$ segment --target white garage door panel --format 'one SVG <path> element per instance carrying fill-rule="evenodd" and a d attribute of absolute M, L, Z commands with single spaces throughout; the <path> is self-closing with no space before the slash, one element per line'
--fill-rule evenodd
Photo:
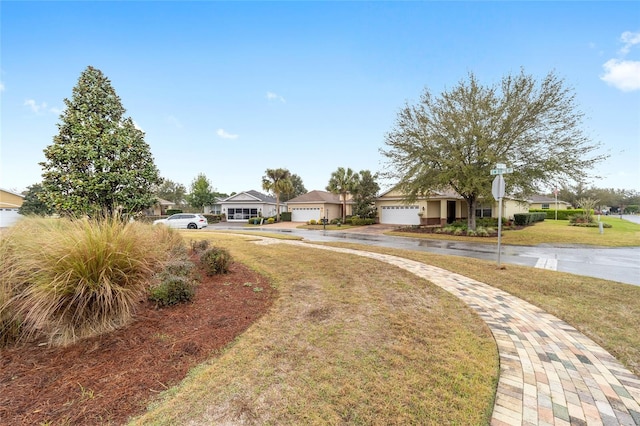
<path fill-rule="evenodd" d="M 8 227 L 12 225 L 19 220 L 22 216 L 18 212 L 18 208 L 0 208 L 0 227 Z"/>
<path fill-rule="evenodd" d="M 292 208 L 292 222 L 307 222 L 310 220 L 320 220 L 320 208 Z"/>
<path fill-rule="evenodd" d="M 413 206 L 399 205 L 397 206 L 383 206 L 381 209 L 381 223 L 386 224 L 413 225 L 420 225 L 420 218 L 418 215 L 419 210 L 418 206 Z"/>

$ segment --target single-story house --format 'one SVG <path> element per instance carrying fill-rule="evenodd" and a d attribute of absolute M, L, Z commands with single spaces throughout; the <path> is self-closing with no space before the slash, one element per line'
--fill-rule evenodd
<path fill-rule="evenodd" d="M 392 188 L 378 197 L 375 202 L 378 215 L 378 222 L 384 224 L 411 225 L 445 225 L 454 221 L 467 219 L 468 210 L 466 201 L 459 195 L 452 190 L 435 192 L 429 196 L 421 198 L 412 203 L 406 203 L 404 194 L 395 188 Z M 517 213 L 525 213 L 529 211 L 528 203 L 505 197 L 502 204 L 502 217 L 511 218 Z M 479 202 L 476 207 L 476 217 L 498 217 L 498 202 L 491 198 L 490 202 Z"/>
<path fill-rule="evenodd" d="M 254 217 L 271 217 L 276 215 L 276 198 L 253 190 L 249 190 L 231 196 L 226 198 L 220 202 L 221 208 L 221 214 L 225 214 L 227 221 L 245 221 Z M 285 203 L 280 203 L 280 213 L 287 211 L 287 207 Z"/>
<path fill-rule="evenodd" d="M 223 199 L 221 198 L 216 198 L 214 202 L 214 204 L 208 206 L 204 206 L 204 213 L 206 214 L 219 215 L 222 213 L 222 203 Z"/>
<path fill-rule="evenodd" d="M 570 203 L 558 199 L 556 205 L 556 198 L 542 195 L 534 195 L 529 197 L 528 201 L 530 205 L 529 208 L 532 209 L 543 209 L 562 210 L 571 209 L 572 207 Z"/>
<path fill-rule="evenodd" d="M 159 198 L 158 197 L 156 203 L 152 206 L 150 208 L 146 209 L 144 213 L 148 216 L 162 216 L 167 214 L 167 210 L 175 208 L 175 203 L 170 201 Z"/>
<path fill-rule="evenodd" d="M 22 217 L 18 212 L 23 203 L 24 199 L 23 195 L 15 192 L 3 189 L 0 189 L 0 228 L 4 227 L 8 227 L 12 225 Z"/>
<path fill-rule="evenodd" d="M 287 201 L 288 211 L 291 211 L 291 222 L 307 222 L 310 220 L 318 220 L 325 218 L 330 220 L 342 218 L 343 203 L 340 195 L 325 191 L 318 190 L 314 190 Z M 347 197 L 346 210 L 346 216 L 351 215 L 353 210 L 353 202 Z"/>

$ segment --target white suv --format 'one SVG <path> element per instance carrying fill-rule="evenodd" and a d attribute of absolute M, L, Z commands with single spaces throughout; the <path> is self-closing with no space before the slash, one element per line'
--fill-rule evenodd
<path fill-rule="evenodd" d="M 178 213 L 180 214 L 175 214 L 165 219 L 161 219 L 153 221 L 153 225 L 162 224 L 170 227 L 171 228 L 200 229 L 208 226 L 208 222 L 206 218 L 200 214 L 186 213 Z"/>

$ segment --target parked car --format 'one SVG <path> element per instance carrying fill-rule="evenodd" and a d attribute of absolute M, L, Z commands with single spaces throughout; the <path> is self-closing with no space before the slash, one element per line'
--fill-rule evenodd
<path fill-rule="evenodd" d="M 200 229 L 208 226 L 208 222 L 206 218 L 200 214 L 186 213 L 178 213 L 180 214 L 175 214 L 165 219 L 161 219 L 153 221 L 153 225 L 161 224 L 173 228 Z"/>

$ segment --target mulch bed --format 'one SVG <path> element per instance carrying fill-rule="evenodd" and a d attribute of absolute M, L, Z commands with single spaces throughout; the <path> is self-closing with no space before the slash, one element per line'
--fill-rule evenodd
<path fill-rule="evenodd" d="M 192 302 L 158 310 L 148 301 L 141 302 L 134 322 L 125 328 L 113 333 L 87 339 L 66 347 L 49 347 L 31 343 L 0 350 L 0 424 L 21 425 L 54 424 L 123 424 L 132 416 L 144 412 L 148 403 L 162 391 L 180 382 L 191 368 L 214 356 L 269 309 L 276 293 L 265 279 L 241 264 L 233 263 L 228 274 L 202 278 Z"/>

